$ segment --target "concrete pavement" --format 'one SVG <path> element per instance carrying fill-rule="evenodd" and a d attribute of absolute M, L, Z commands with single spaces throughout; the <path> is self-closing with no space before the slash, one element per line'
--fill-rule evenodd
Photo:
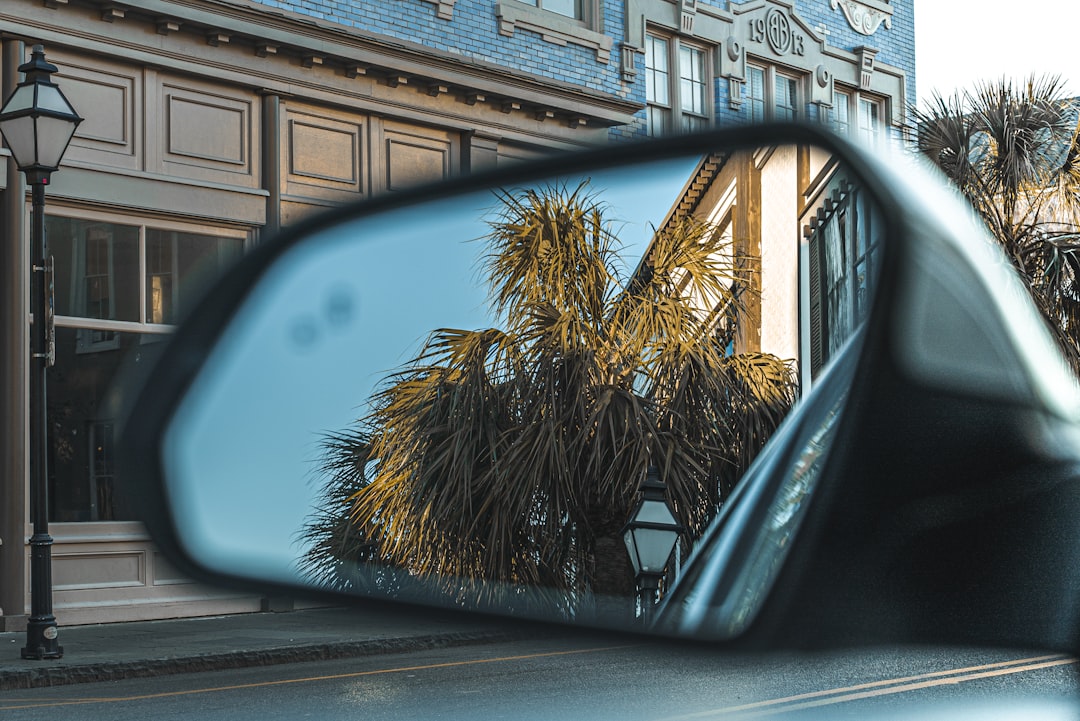
<path fill-rule="evenodd" d="M 57 660 L 21 660 L 19 651 L 25 644 L 25 632 L 0 633 L 0 690 L 37 687 L 221 669 L 340 658 L 489 642 L 522 636 L 522 631 L 468 615 L 457 618 L 436 611 L 407 613 L 379 607 L 356 609 L 324 608 L 185 619 L 61 627 L 59 639 L 65 655 Z"/>

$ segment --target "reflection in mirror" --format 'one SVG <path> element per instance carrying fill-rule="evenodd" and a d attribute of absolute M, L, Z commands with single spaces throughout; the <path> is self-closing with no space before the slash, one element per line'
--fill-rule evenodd
<path fill-rule="evenodd" d="M 348 591 L 529 614 L 620 623 L 642 616 L 672 584 L 696 541 L 705 533 L 770 435 L 864 317 L 880 229 L 851 177 L 826 153 L 812 148 L 781 146 L 676 158 L 524 182 L 342 222 L 297 243 L 275 262 L 236 313 L 169 425 L 163 450 L 168 490 L 182 541 L 196 561 L 221 572 Z M 649 469 L 658 477 L 682 534 L 657 587 L 641 594 L 622 536 Z"/>

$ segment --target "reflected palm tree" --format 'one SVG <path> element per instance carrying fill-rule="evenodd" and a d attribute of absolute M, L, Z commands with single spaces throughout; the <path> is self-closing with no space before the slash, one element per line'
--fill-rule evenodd
<path fill-rule="evenodd" d="M 658 465 L 677 516 L 695 538 L 714 517 L 743 471 L 789 409 L 798 390 L 791 365 L 765 353 L 731 353 L 748 281 L 745 261 L 735 256 L 732 239 L 693 217 L 674 222 L 655 234 L 647 255 L 633 274 L 620 273 L 619 246 L 604 204 L 586 181 L 576 187 L 556 186 L 498 191 L 481 266 L 499 327 L 476 330 L 435 329 L 416 358 L 388 377 L 371 399 L 370 412 L 354 426 L 324 438 L 324 507 L 304 531 L 309 550 L 302 563 L 307 574 L 323 583 L 349 587 L 359 582 L 351 567 L 375 561 L 386 585 L 431 577 L 459 603 L 482 604 L 486 593 L 504 609 L 539 603 L 569 616 L 584 613 L 583 600 L 605 597 L 633 598 L 634 579 L 621 534 L 648 464 Z"/>

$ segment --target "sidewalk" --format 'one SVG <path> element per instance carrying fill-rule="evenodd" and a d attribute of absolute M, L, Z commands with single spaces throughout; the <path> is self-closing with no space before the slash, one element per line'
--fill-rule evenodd
<path fill-rule="evenodd" d="M 339 658 L 489 642 L 520 636 L 521 631 L 466 616 L 450 619 L 437 612 L 398 613 L 380 608 L 345 609 L 321 608 L 276 613 L 270 612 L 216 617 L 61 627 L 59 641 L 64 650 L 63 658 L 55 660 L 21 660 L 19 651 L 25 644 L 25 632 L 0 633 L 0 690 L 58 685 L 211 670 Z"/>

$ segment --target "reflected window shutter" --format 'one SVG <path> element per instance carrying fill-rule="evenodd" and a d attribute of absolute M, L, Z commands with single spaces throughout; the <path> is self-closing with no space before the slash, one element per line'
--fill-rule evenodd
<path fill-rule="evenodd" d="M 811 238 L 809 251 L 809 289 L 810 293 L 809 312 L 809 327 L 811 378 L 816 377 L 824 362 L 823 353 L 823 336 L 821 262 L 820 257 L 822 242 L 821 233 L 814 233 Z"/>

